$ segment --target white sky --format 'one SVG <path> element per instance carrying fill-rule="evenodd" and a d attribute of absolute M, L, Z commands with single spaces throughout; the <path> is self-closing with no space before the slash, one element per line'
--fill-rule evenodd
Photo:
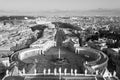
<path fill-rule="evenodd" d="M 120 8 L 120 0 L 0 0 L 0 10 L 19 10 L 32 11 L 47 10 L 52 10 L 56 9 L 61 10 L 79 10 L 77 9 L 82 10 L 87 10 L 92 9 L 105 8 L 109 9 Z"/>

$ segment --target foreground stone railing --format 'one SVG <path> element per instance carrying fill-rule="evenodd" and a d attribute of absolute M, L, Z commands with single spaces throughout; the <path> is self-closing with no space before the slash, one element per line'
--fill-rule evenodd
<path fill-rule="evenodd" d="M 77 73 L 77 69 L 71 69 L 71 72 L 69 73 L 67 73 L 67 69 L 64 69 L 64 71 L 62 74 L 62 70 L 61 66 L 58 70 L 55 68 L 54 67 L 54 71 L 52 74 L 51 69 L 43 69 L 43 73 L 37 73 L 37 71 L 38 70 L 34 69 L 34 73 L 33 74 L 29 74 L 25 72 L 25 70 L 24 68 L 21 72 L 19 69 L 18 74 L 19 75 L 12 75 L 11 72 L 10 73 L 7 69 L 6 74 L 6 76 L 1 80 L 10 80 L 10 78 L 14 79 L 15 80 L 26 80 L 26 78 L 31 78 L 32 80 L 35 79 L 36 80 L 35 78 L 37 78 L 37 80 L 40 80 L 38 79 L 43 79 L 43 78 L 48 80 L 49 79 L 62 80 L 62 78 L 65 78 L 63 80 L 66 79 L 64 80 L 68 80 L 72 78 L 74 79 L 78 79 L 78 80 L 82 78 L 85 80 L 88 80 L 94 78 L 92 79 L 97 78 L 103 78 L 101 79 L 106 80 L 106 78 L 113 78 L 111 77 L 115 78 L 117 80 L 118 78 L 117 79 L 116 74 L 111 75 L 111 74 L 108 73 L 107 76 L 104 77 L 103 75 L 99 75 L 97 71 L 96 74 L 88 74 L 86 69 L 85 74 L 81 74 Z M 17 79 L 17 78 L 21 78 L 22 79 Z M 112 79 L 108 79 L 110 80 Z"/>

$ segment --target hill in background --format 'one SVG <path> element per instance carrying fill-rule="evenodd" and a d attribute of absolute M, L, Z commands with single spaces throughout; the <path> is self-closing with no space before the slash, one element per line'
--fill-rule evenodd
<path fill-rule="evenodd" d="M 54 15 L 59 16 L 120 16 L 120 9 L 97 9 L 93 10 L 58 10 L 44 11 L 33 11 L 35 12 L 29 11 L 22 11 L 12 10 L 10 11 L 0 10 L 0 16 L 4 16 L 9 15 L 7 16 L 12 15 L 26 15 L 41 16 L 56 16 Z"/>

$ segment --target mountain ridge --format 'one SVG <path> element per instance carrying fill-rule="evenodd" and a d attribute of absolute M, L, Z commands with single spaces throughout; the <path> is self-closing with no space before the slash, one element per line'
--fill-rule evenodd
<path fill-rule="evenodd" d="M 98 8 L 100 9 L 86 10 L 48 10 L 34 11 L 26 11 L 12 10 L 0 10 L 0 16 L 4 16 L 7 15 L 5 16 L 12 15 L 32 15 L 35 16 L 33 15 L 40 16 L 55 16 L 56 15 L 61 16 L 65 15 L 70 16 L 94 16 L 98 15 L 103 16 L 120 16 L 120 8 L 116 9 L 106 9 Z"/>

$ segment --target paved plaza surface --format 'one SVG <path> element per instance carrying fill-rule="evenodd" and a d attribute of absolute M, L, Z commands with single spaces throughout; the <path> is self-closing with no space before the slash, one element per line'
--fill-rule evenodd
<path fill-rule="evenodd" d="M 70 51 L 70 50 L 63 48 L 61 48 L 61 60 L 59 60 L 58 56 L 58 52 L 59 52 L 57 47 L 53 47 L 51 48 L 43 54 L 38 56 L 32 57 L 32 59 L 37 59 L 37 63 L 36 64 L 32 63 L 34 64 L 26 64 L 21 66 L 25 67 L 26 71 L 29 71 L 26 73 L 34 73 L 34 68 L 36 68 L 38 73 L 42 73 L 43 71 L 43 69 L 51 69 L 51 72 L 54 72 L 54 68 L 58 68 L 57 69 L 61 67 L 62 69 L 62 73 L 66 67 L 67 69 L 67 71 L 70 72 L 72 68 L 73 69 L 77 69 L 78 71 L 78 73 L 83 73 L 83 63 L 84 59 L 80 56 L 76 54 L 75 53 Z M 30 59 L 31 61 L 31 58 Z"/>

